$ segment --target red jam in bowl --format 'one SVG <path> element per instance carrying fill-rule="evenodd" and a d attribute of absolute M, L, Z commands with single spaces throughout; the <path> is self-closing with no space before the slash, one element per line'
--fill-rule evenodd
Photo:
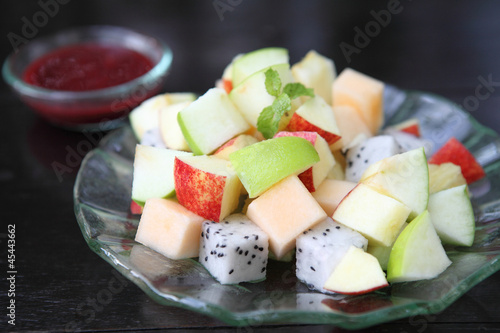
<path fill-rule="evenodd" d="M 24 82 L 52 90 L 73 91 L 86 91 L 112 87 L 132 80 L 148 72 L 153 66 L 152 62 L 145 56 L 133 50 L 117 46 L 109 46 L 97 44 L 80 44 L 58 49 L 43 56 L 29 65 L 24 74 Z"/>
<path fill-rule="evenodd" d="M 154 67 L 154 63 L 146 56 L 136 51 L 124 47 L 94 43 L 82 43 L 59 48 L 44 55 L 30 63 L 23 74 L 22 80 L 28 84 L 54 91 L 53 95 L 55 99 L 58 94 L 69 93 L 96 93 L 96 98 L 84 98 L 80 95 L 67 99 L 63 103 L 54 101 L 26 100 L 29 105 L 38 111 L 41 115 L 55 123 L 69 126 L 101 122 L 116 119 L 124 116 L 136 106 L 146 99 L 158 93 L 160 86 L 137 87 L 132 91 L 123 90 L 118 96 L 116 90 L 113 94 L 98 90 L 114 87 L 133 80 L 145 74 Z"/>

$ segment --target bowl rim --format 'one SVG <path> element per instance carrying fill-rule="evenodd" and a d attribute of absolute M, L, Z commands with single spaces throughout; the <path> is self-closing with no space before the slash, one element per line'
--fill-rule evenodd
<path fill-rule="evenodd" d="M 2 75 L 6 83 L 15 91 L 20 95 L 32 98 L 56 101 L 61 101 L 70 100 L 75 101 L 93 99 L 106 99 L 123 93 L 132 91 L 137 87 L 142 85 L 155 87 L 160 80 L 167 74 L 171 66 L 173 59 L 173 53 L 171 48 L 159 38 L 149 35 L 140 32 L 129 28 L 109 25 L 89 25 L 85 26 L 74 27 L 41 37 L 36 38 L 21 47 L 16 51 L 12 52 L 5 60 L 2 67 Z M 161 58 L 149 71 L 134 79 L 115 86 L 92 90 L 82 91 L 72 91 L 54 90 L 45 88 L 27 83 L 12 70 L 12 66 L 18 53 L 27 48 L 33 43 L 38 45 L 52 41 L 65 35 L 86 32 L 94 32 L 98 30 L 120 32 L 124 34 L 132 34 L 138 36 L 144 40 L 156 44 L 161 52 Z M 53 50 L 63 47 L 63 45 L 57 45 Z"/>

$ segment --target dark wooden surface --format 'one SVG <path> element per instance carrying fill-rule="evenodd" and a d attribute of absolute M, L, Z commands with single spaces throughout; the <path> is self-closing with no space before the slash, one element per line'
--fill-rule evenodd
<path fill-rule="evenodd" d="M 289 48 L 292 62 L 299 60 L 308 50 L 313 49 L 334 59 L 338 70 L 350 66 L 384 81 L 404 88 L 428 91 L 442 95 L 460 104 L 469 96 L 475 96 L 481 78 L 500 82 L 500 1 L 401 1 L 387 23 L 367 41 L 347 60 L 339 45 L 356 45 L 356 27 L 363 30 L 374 18 L 373 13 L 388 8 L 393 1 L 280 1 L 220 0 L 231 8 L 220 16 L 211 1 L 60 1 L 68 4 L 43 0 L 1 2 L 1 59 L 13 50 L 7 37 L 9 33 L 22 34 L 23 25 L 43 10 L 41 3 L 58 3 L 45 23 L 37 28 L 36 36 L 42 36 L 69 26 L 93 24 L 122 25 L 160 36 L 174 49 L 174 64 L 164 91 L 188 91 L 203 92 L 209 88 L 235 54 L 263 47 L 276 45 Z M 73 211 L 72 191 L 78 165 L 71 165 L 71 171 L 58 178 L 51 166 L 54 161 L 68 165 L 68 151 L 77 149 L 79 142 L 85 139 L 82 135 L 54 128 L 37 117 L 14 96 L 2 81 L 0 85 L 0 214 L 1 292 L 0 331 L 158 331 L 165 330 L 183 332 L 206 330 L 221 332 L 238 331 L 217 320 L 173 307 L 159 306 L 129 281 L 105 306 L 94 302 L 116 276 L 114 269 L 88 249 L 77 225 Z M 462 332 L 500 329 L 500 273 L 497 272 L 476 286 L 442 313 L 399 320 L 367 329 L 376 332 Z M 16 326 L 6 324 L 6 292 L 7 224 L 16 224 Z M 470 111 L 480 122 L 500 132 L 500 83 L 491 87 L 491 95 Z M 326 325 L 285 325 L 272 327 L 277 332 L 339 332 L 344 330 Z M 250 327 L 241 331 L 265 332 L 271 327 Z"/>

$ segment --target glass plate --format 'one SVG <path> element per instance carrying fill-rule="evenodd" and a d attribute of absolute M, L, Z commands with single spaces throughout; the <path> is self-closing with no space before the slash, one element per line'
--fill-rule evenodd
<path fill-rule="evenodd" d="M 258 283 L 243 283 L 239 285 L 219 285 L 196 260 L 170 260 L 134 241 L 139 218 L 129 213 L 131 191 L 133 158 L 136 141 L 129 126 L 113 132 L 103 139 L 99 147 L 88 154 L 81 165 L 74 189 L 75 213 L 82 232 L 90 248 L 159 303 L 184 308 L 215 317 L 232 325 L 256 325 L 268 323 L 304 323 L 331 324 L 350 329 L 358 329 L 405 317 L 440 312 L 475 285 L 499 269 L 500 264 L 500 139 L 495 132 L 480 125 L 458 106 L 443 98 L 427 93 L 403 91 L 387 85 L 384 98 L 387 126 L 412 117 L 421 120 L 423 137 L 433 142 L 434 151 L 452 136 L 456 137 L 470 149 L 485 169 L 487 178 L 470 185 L 477 222 L 475 241 L 472 247 L 447 247 L 447 252 L 453 264 L 436 279 L 396 284 L 379 291 L 358 296 L 327 295 L 311 291 L 295 278 L 293 262 L 270 262 L 266 280 Z"/>

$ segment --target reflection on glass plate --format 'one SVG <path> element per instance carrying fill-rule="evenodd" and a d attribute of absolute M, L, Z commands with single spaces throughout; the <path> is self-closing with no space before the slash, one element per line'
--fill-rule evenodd
<path fill-rule="evenodd" d="M 422 125 L 422 136 L 434 142 L 434 151 L 454 135 L 470 149 L 487 172 L 487 178 L 470 185 L 477 222 L 476 237 L 472 248 L 448 247 L 447 252 L 453 264 L 436 279 L 396 284 L 377 292 L 359 296 L 326 295 L 308 290 L 306 286 L 295 278 L 294 263 L 270 262 L 266 281 L 256 283 L 243 283 L 239 285 L 219 285 L 196 260 L 171 260 L 133 241 L 139 218 L 129 214 L 133 157 L 136 141 L 129 126 L 118 130 L 103 139 L 99 147 L 87 155 L 81 166 L 74 189 L 75 212 L 80 228 L 90 248 L 138 286 L 153 299 L 161 304 L 178 306 L 212 316 L 233 325 L 257 325 L 267 323 L 303 323 L 334 324 L 345 328 L 356 329 L 414 315 L 440 312 L 468 290 L 500 268 L 500 139 L 495 132 L 482 126 L 457 106 L 443 98 L 429 94 L 404 91 L 388 86 L 385 92 L 385 109 L 388 126 L 412 117 L 418 118 Z"/>

